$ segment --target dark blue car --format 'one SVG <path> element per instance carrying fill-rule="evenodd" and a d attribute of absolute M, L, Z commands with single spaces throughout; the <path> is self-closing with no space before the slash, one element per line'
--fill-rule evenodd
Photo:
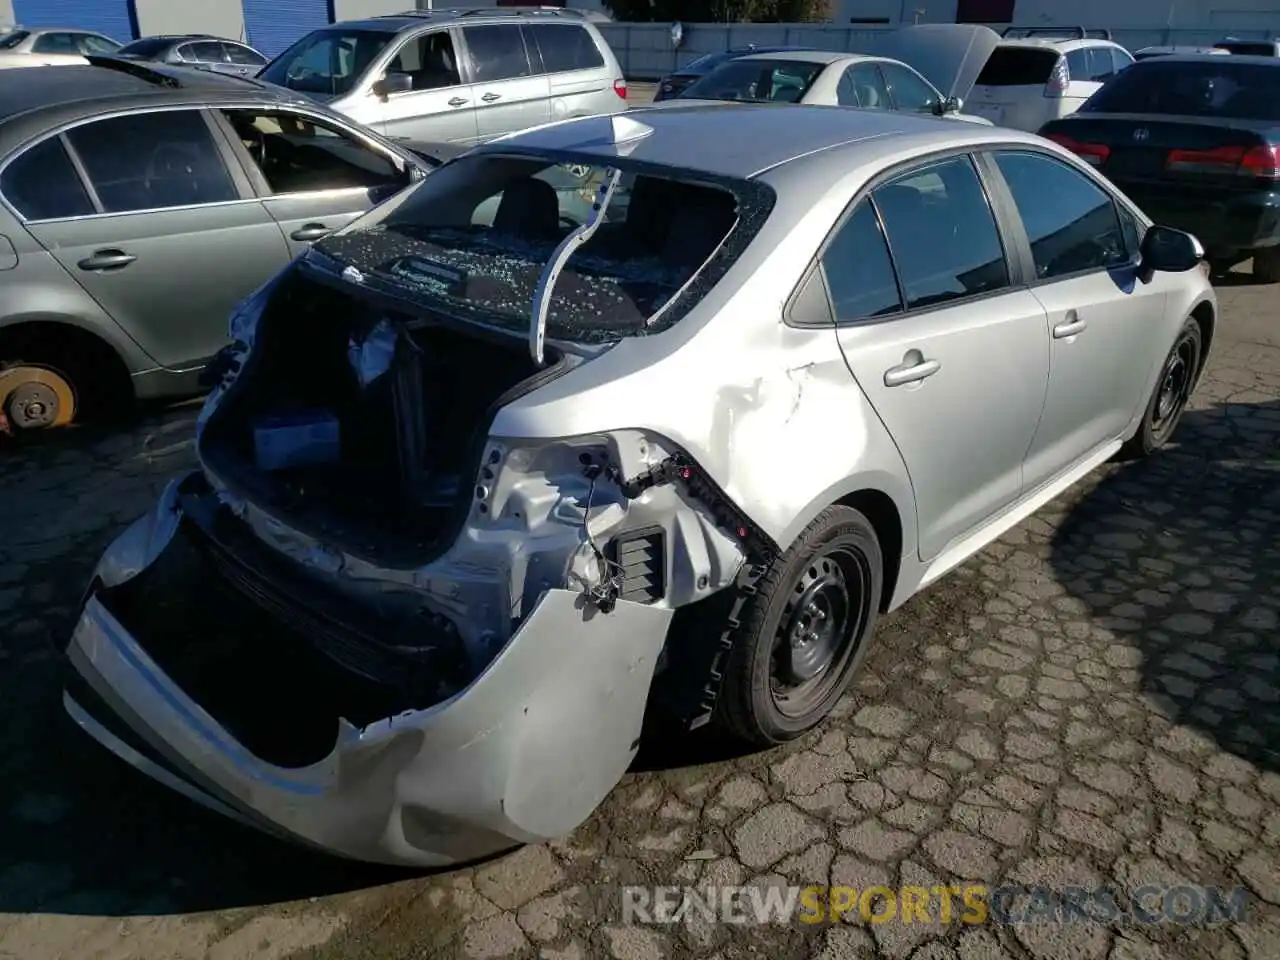
<path fill-rule="evenodd" d="M 788 46 L 764 46 L 751 45 L 743 47 L 705 54 L 697 58 L 660 80 L 654 99 L 659 101 L 676 97 L 682 90 L 701 77 L 709 73 L 724 62 L 755 54 L 813 49 L 808 47 Z"/>

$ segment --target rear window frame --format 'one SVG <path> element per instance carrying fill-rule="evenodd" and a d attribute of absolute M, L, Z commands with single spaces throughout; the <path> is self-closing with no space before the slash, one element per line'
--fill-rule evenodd
<path fill-rule="evenodd" d="M 992 51 L 974 83 L 974 86 L 1009 87 L 1025 87 L 1044 86 L 1049 80 L 1059 60 L 1066 55 L 1054 48 L 1013 44 L 1000 44 Z M 993 63 L 1001 55 L 1025 58 L 1029 62 L 1034 59 L 1044 59 L 1049 65 L 1041 79 L 1012 82 L 999 81 L 995 82 L 985 79 L 987 71 L 992 68 Z"/>
<path fill-rule="evenodd" d="M 621 157 L 615 158 L 568 150 L 514 148 L 474 153 L 449 161 L 444 167 L 477 159 L 507 158 L 556 165 L 616 166 L 625 173 L 652 176 L 730 192 L 738 204 L 737 220 L 710 257 L 706 259 L 657 312 L 647 318 L 642 328 L 630 330 L 609 327 L 569 329 L 553 315 L 548 318 L 546 338 L 585 345 L 602 345 L 660 334 L 675 327 L 715 289 L 746 251 L 770 217 L 778 199 L 773 187 L 757 179 L 730 177 L 704 171 Z M 533 296 L 529 300 L 529 313 L 513 315 L 478 307 L 470 308 L 458 301 L 432 298 L 382 276 L 366 272 L 362 285 L 413 308 L 439 314 L 454 322 L 471 323 L 504 334 L 526 336 L 532 321 Z M 359 227 L 362 218 L 338 234 L 315 243 L 301 259 L 322 259 L 363 270 L 332 249 L 335 243 L 364 232 Z M 385 217 L 370 221 L 368 229 L 385 228 Z M 427 186 L 431 178 L 427 178 L 415 191 Z M 413 203 L 412 193 L 403 202 Z M 394 213 L 403 210 L 397 203 Z M 571 258 L 565 269 L 573 267 Z"/>

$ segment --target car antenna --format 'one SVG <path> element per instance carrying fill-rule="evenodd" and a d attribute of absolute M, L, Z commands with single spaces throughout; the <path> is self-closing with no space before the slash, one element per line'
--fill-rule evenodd
<path fill-rule="evenodd" d="M 622 170 L 610 165 L 605 171 L 605 178 L 598 190 L 590 213 L 583 224 L 574 230 L 561 242 L 544 268 L 534 293 L 529 338 L 530 354 L 535 364 L 540 367 L 544 364 L 545 333 L 553 289 L 563 268 L 572 255 L 594 235 L 602 222 L 622 176 Z M 637 142 L 653 133 L 653 128 L 622 115 L 615 115 L 610 118 L 612 135 L 611 141 L 619 155 L 624 156 L 631 152 Z"/>

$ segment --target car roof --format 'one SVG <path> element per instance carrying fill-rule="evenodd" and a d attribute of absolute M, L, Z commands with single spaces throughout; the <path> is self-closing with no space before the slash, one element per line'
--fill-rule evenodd
<path fill-rule="evenodd" d="M 398 33 L 403 31 L 470 24 L 516 23 L 520 24 L 541 23 L 552 23 L 585 26 L 593 22 L 586 17 L 549 15 L 532 18 L 515 10 L 505 15 L 500 8 L 477 8 L 484 16 L 469 15 L 467 10 L 442 10 L 435 12 L 423 11 L 418 14 L 393 14 L 334 22 L 316 30 L 337 31 L 350 30 Z"/>
<path fill-rule="evenodd" d="M 858 57 L 845 52 L 818 50 L 795 50 L 791 51 L 778 51 L 757 53 L 735 59 L 752 61 L 756 60 L 791 61 L 830 64 L 845 59 Z"/>
<path fill-rule="evenodd" d="M 40 84 L 18 76 L 25 71 L 0 71 L 0 149 L 5 150 L 62 123 L 113 111 L 158 106 L 240 101 L 303 105 L 316 109 L 317 103 L 295 92 L 258 82 L 211 72 L 119 61 L 130 66 L 127 70 L 91 64 L 40 67 Z M 181 87 L 166 86 L 143 78 L 146 73 L 177 79 Z"/>
<path fill-rule="evenodd" d="M 603 162 L 618 156 L 614 129 L 628 130 L 632 122 L 650 131 L 624 144 L 627 158 L 734 179 L 748 179 L 817 153 L 840 150 L 839 166 L 858 161 L 845 155 L 855 145 L 868 149 L 868 160 L 887 138 L 910 138 L 924 149 L 942 149 L 954 144 L 981 143 L 997 138 L 1036 141 L 1034 137 L 1007 130 L 906 113 L 827 106 L 676 99 L 634 109 L 616 117 L 590 117 L 552 123 L 495 140 L 474 149 L 478 153 L 528 149 L 539 152 L 569 152 L 600 157 Z"/>

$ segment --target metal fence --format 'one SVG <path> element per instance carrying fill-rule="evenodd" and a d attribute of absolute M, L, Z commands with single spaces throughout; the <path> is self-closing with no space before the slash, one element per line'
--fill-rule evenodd
<path fill-rule="evenodd" d="M 703 54 L 748 45 L 798 45 L 838 51 L 855 51 L 878 35 L 895 27 L 846 27 L 830 23 L 794 24 L 738 24 L 684 23 L 683 42 L 679 49 L 673 48 L 669 24 L 615 23 L 598 25 L 613 49 L 627 77 L 634 80 L 654 80 Z M 1222 39 L 1227 34 L 1242 39 L 1273 39 L 1277 31 L 1263 30 L 1225 30 L 1212 27 L 1200 29 L 1155 27 L 1150 29 L 1116 29 L 1112 39 L 1131 50 L 1154 45 L 1209 45 Z"/>

